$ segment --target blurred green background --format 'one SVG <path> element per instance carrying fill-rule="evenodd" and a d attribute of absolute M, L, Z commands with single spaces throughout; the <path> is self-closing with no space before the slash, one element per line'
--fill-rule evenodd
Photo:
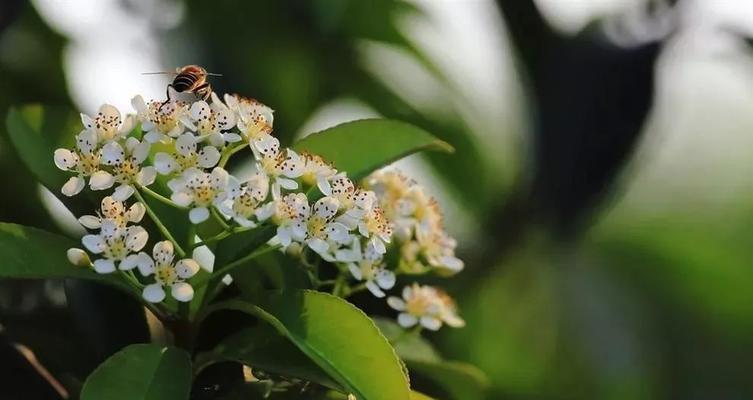
<path fill-rule="evenodd" d="M 399 167 L 435 192 L 445 210 L 447 227 L 456 237 L 467 268 L 456 278 L 442 282 L 458 299 L 468 327 L 427 335 L 448 358 L 475 363 L 491 380 L 488 399 L 753 399 L 753 133 L 753 62 L 746 38 L 753 30 L 753 5 L 746 0 L 727 1 L 555 0 L 436 0 L 397 1 L 379 0 L 275 0 L 250 2 L 185 0 L 3 0 L 0 4 L 0 114 L 11 105 L 32 102 L 65 105 L 90 113 L 105 101 L 127 110 L 132 95 L 162 98 L 167 78 L 139 74 L 195 63 L 224 76 L 211 81 L 217 92 L 231 91 L 256 98 L 275 109 L 275 131 L 284 143 L 336 123 L 375 115 L 412 122 L 454 145 L 457 153 L 417 155 L 399 163 Z M 4 341 L 48 346 L 86 372 L 120 342 L 88 343 L 98 350 L 90 359 L 70 353 L 70 342 L 90 340 L 103 325 L 67 313 L 61 282 L 2 282 L 0 302 Z M 52 196 L 38 186 L 8 147 L 4 123 L 0 128 L 0 219 L 70 233 L 72 216 L 61 214 Z M 46 360 L 51 371 L 65 370 L 64 361 Z"/>

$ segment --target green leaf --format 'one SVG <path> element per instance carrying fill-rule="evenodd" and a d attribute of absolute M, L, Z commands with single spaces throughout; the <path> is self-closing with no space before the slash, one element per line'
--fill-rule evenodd
<path fill-rule="evenodd" d="M 480 400 L 485 398 L 485 391 L 489 386 L 489 382 L 485 375 L 478 368 L 466 363 L 450 361 L 432 362 L 428 362 L 405 360 L 407 366 L 411 374 L 417 374 L 426 378 L 430 379 L 440 387 L 448 394 L 448 399 L 465 400 Z"/>
<path fill-rule="evenodd" d="M 411 391 L 410 398 L 410 400 L 434 400 L 434 399 L 430 397 L 419 392 L 413 391 Z"/>
<path fill-rule="evenodd" d="M 285 337 L 276 331 L 269 324 L 261 324 L 253 328 L 247 328 L 225 339 L 214 348 L 211 357 L 213 362 L 230 360 L 239 362 L 253 367 L 264 372 L 302 379 L 320 384 L 326 387 L 342 391 L 342 387 L 335 382 L 316 364 L 311 360 Z"/>
<path fill-rule="evenodd" d="M 342 299 L 325 293 L 308 290 L 272 294 L 258 305 L 237 301 L 224 302 L 213 307 L 207 312 L 219 309 L 235 309 L 258 317 L 269 323 L 285 336 L 348 392 L 353 393 L 357 398 L 367 400 L 408 400 L 410 396 L 408 380 L 401 363 L 390 344 L 370 319 L 359 309 Z"/>
<path fill-rule="evenodd" d="M 115 354 L 103 363 L 89 376 L 84 384 L 81 395 L 81 400 L 99 400 L 103 399 L 114 400 L 172 400 L 189 399 L 192 375 L 190 355 L 183 350 L 173 347 L 162 347 L 155 344 L 135 344 L 127 347 Z"/>
<path fill-rule="evenodd" d="M 424 150 L 438 150 L 452 153 L 452 147 L 447 143 L 436 138 L 427 132 L 417 127 L 403 122 L 383 119 L 365 119 L 346 123 L 309 135 L 293 145 L 293 149 L 297 151 L 305 151 L 316 154 L 333 163 L 338 170 L 345 171 L 352 180 L 357 181 L 362 179 L 375 170 L 413 153 Z"/>
<path fill-rule="evenodd" d="M 489 384 L 488 380 L 484 373 L 474 366 L 460 362 L 443 360 L 430 342 L 415 332 L 405 330 L 390 320 L 379 318 L 374 320 L 382 332 L 393 345 L 400 358 L 405 362 L 411 374 L 417 374 L 432 381 L 446 393 L 450 399 L 466 400 L 485 399 L 484 393 Z"/>
<path fill-rule="evenodd" d="M 9 223 L 0 223 L 0 258 L 3 262 L 0 266 L 0 278 L 44 279 L 67 278 L 87 279 L 104 282 L 126 290 L 131 290 L 117 275 L 111 274 L 104 275 L 98 274 L 89 268 L 71 265 L 66 258 L 66 250 L 72 247 L 81 247 L 80 244 L 68 238 L 35 228 Z"/>
<path fill-rule="evenodd" d="M 77 215 L 91 212 L 97 205 L 95 201 L 83 193 L 71 198 L 62 195 L 60 191 L 62 186 L 71 175 L 58 169 L 54 164 L 53 155 L 56 148 L 64 147 L 69 148 L 73 145 L 74 137 L 81 129 L 78 116 L 67 108 L 45 107 L 38 105 L 31 105 L 20 108 L 11 108 L 8 113 L 6 121 L 9 138 L 18 155 L 26 167 L 36 179 L 54 194 Z"/>

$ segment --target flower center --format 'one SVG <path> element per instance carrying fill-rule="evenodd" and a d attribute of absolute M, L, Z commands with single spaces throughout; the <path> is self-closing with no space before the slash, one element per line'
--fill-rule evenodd
<path fill-rule="evenodd" d="M 309 235 L 316 238 L 323 239 L 326 237 L 326 228 L 327 222 L 324 218 L 315 215 L 310 218 L 307 222 L 307 226 Z"/>
<path fill-rule="evenodd" d="M 140 169 L 138 164 L 135 163 L 135 161 L 131 159 L 128 159 L 116 165 L 112 168 L 117 182 L 122 183 L 129 183 L 134 181 Z"/>
<path fill-rule="evenodd" d="M 105 258 L 116 260 L 121 260 L 125 258 L 128 254 L 128 250 L 125 241 L 125 237 L 114 237 L 107 240 L 107 245 L 104 254 Z"/>
<path fill-rule="evenodd" d="M 215 198 L 215 190 L 211 186 L 207 185 L 202 185 L 194 188 L 194 203 L 199 206 L 209 206 Z"/>
<path fill-rule="evenodd" d="M 257 204 L 256 200 L 252 197 L 250 193 L 246 192 L 237 197 L 233 204 L 233 211 L 238 214 L 246 218 L 250 217 L 256 209 Z"/>
<path fill-rule="evenodd" d="M 179 166 L 181 170 L 185 170 L 189 168 L 194 167 L 198 165 L 198 153 L 192 152 L 187 155 L 177 154 L 175 156 L 176 162 Z"/>
<path fill-rule="evenodd" d="M 177 274 L 175 270 L 171 264 L 160 264 L 156 266 L 155 277 L 158 282 L 164 285 L 171 285 L 176 282 L 178 278 Z"/>
<path fill-rule="evenodd" d="M 79 154 L 79 172 L 86 176 L 90 176 L 99 170 L 100 161 L 100 157 L 98 153 L 94 152 L 88 154 Z"/>

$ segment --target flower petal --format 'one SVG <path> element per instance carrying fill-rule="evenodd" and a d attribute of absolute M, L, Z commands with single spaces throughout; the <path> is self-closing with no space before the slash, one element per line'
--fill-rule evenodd
<path fill-rule="evenodd" d="M 375 280 L 378 286 L 383 289 L 388 290 L 395 286 L 396 280 L 396 275 L 391 271 L 383 268 L 378 271 L 376 275 Z"/>
<path fill-rule="evenodd" d="M 115 265 L 113 260 L 107 259 L 98 259 L 94 261 L 94 269 L 97 273 L 102 274 L 106 274 L 114 272 L 116 270 Z"/>
<path fill-rule="evenodd" d="M 106 248 L 106 244 L 103 238 L 99 235 L 93 235 L 85 235 L 82 239 L 82 243 L 91 253 L 98 254 L 102 253 Z"/>
<path fill-rule="evenodd" d="M 132 226 L 127 228 L 126 239 L 126 245 L 128 249 L 135 252 L 141 250 L 145 245 L 148 239 L 148 233 L 143 227 L 139 226 Z"/>
<path fill-rule="evenodd" d="M 155 179 L 156 181 L 157 172 L 154 166 L 147 166 L 143 167 L 136 178 L 137 182 L 143 186 L 148 186 L 154 183 Z"/>
<path fill-rule="evenodd" d="M 61 191 L 65 196 L 71 197 L 81 192 L 85 185 L 85 180 L 79 176 L 75 176 L 68 179 L 61 189 Z"/>
<path fill-rule="evenodd" d="M 192 133 L 184 133 L 178 137 L 175 144 L 176 152 L 184 156 L 188 156 L 196 152 L 196 139 Z"/>
<path fill-rule="evenodd" d="M 406 304 L 403 300 L 399 298 L 394 296 L 391 296 L 387 298 L 387 302 L 389 306 L 395 310 L 400 311 L 404 311 L 406 308 Z"/>
<path fill-rule="evenodd" d="M 154 166 L 159 174 L 163 175 L 167 175 L 173 172 L 176 167 L 176 162 L 174 158 L 170 155 L 166 153 L 162 152 L 158 152 L 155 156 L 154 161 Z"/>
<path fill-rule="evenodd" d="M 148 276 L 154 273 L 155 268 L 154 267 L 154 262 L 152 258 L 146 253 L 142 251 L 139 254 L 139 261 L 137 265 L 138 269 L 142 276 Z"/>
<path fill-rule="evenodd" d="M 140 222 L 145 214 L 146 208 L 144 204 L 140 202 L 136 202 L 130 207 L 127 212 L 127 218 L 128 222 L 136 223 Z"/>
<path fill-rule="evenodd" d="M 172 242 L 168 240 L 157 242 L 153 248 L 153 253 L 154 260 L 157 264 L 162 265 L 171 264 L 174 256 L 174 246 Z"/>
<path fill-rule="evenodd" d="M 101 222 L 100 218 L 92 215 L 84 215 L 78 219 L 79 223 L 85 227 L 89 229 L 99 229 L 101 226 Z"/>
<path fill-rule="evenodd" d="M 190 205 L 193 201 L 193 197 L 189 194 L 185 192 L 181 191 L 177 192 L 174 192 L 171 196 L 171 200 L 178 205 L 182 207 L 186 207 Z"/>
<path fill-rule="evenodd" d="M 65 171 L 69 170 L 77 165 L 79 161 L 79 157 L 73 152 L 67 149 L 60 148 L 55 150 L 54 155 L 54 161 L 56 166 L 60 169 Z"/>
<path fill-rule="evenodd" d="M 204 207 L 197 207 L 189 210 L 189 220 L 194 224 L 198 224 L 208 219 L 210 214 L 208 208 Z"/>
<path fill-rule="evenodd" d="M 121 270 L 131 270 L 138 266 L 138 265 L 141 260 L 141 256 L 138 254 L 130 254 L 119 264 L 118 268 Z"/>
<path fill-rule="evenodd" d="M 157 283 L 156 283 L 145 286 L 142 293 L 142 297 L 148 302 L 153 303 L 158 303 L 164 300 L 165 296 L 165 292 L 161 285 Z"/>
<path fill-rule="evenodd" d="M 353 263 L 348 263 L 347 265 L 348 269 L 353 276 L 356 280 L 361 281 L 363 278 L 362 271 L 360 267 L 357 264 Z"/>
<path fill-rule="evenodd" d="M 421 316 L 420 321 L 421 325 L 427 329 L 434 331 L 435 331 L 439 330 L 442 324 L 441 320 L 431 316 Z"/>
<path fill-rule="evenodd" d="M 178 261 L 175 266 L 175 269 L 178 276 L 183 279 L 187 279 L 192 277 L 199 271 L 200 267 L 198 263 L 194 259 L 186 258 Z"/>
<path fill-rule="evenodd" d="M 368 290 L 376 297 L 381 298 L 385 297 L 385 294 L 381 289 L 375 282 L 370 280 L 371 281 L 367 281 L 365 285 Z"/>
<path fill-rule="evenodd" d="M 189 284 L 185 282 L 176 282 L 171 287 L 171 293 L 172 297 L 181 302 L 187 302 L 191 301 L 194 295 L 194 291 L 193 287 Z"/>
<path fill-rule="evenodd" d="M 125 151 L 121 145 L 117 142 L 109 142 L 103 146 L 102 151 L 102 160 L 103 164 L 108 165 L 114 165 L 122 163 L 125 159 Z"/>
<path fill-rule="evenodd" d="M 400 313 L 398 316 L 397 321 L 400 326 L 404 328 L 409 328 L 416 325 L 418 322 L 418 318 L 410 314 L 406 313 Z"/>
<path fill-rule="evenodd" d="M 135 191 L 132 185 L 121 185 L 116 188 L 111 197 L 115 200 L 121 202 L 125 201 L 132 196 Z"/>
<path fill-rule="evenodd" d="M 92 190 L 103 190 L 108 189 L 113 186 L 115 179 L 111 174 L 105 171 L 96 171 L 91 177 L 89 183 Z"/>
<path fill-rule="evenodd" d="M 199 151 L 198 156 L 198 162 L 201 167 L 206 168 L 212 168 L 217 164 L 220 159 L 221 155 L 219 151 L 216 147 L 210 146 L 205 146 Z"/>
<path fill-rule="evenodd" d="M 150 143 L 146 141 L 139 142 L 132 150 L 131 154 L 136 164 L 142 164 L 146 159 L 149 154 L 150 148 Z"/>

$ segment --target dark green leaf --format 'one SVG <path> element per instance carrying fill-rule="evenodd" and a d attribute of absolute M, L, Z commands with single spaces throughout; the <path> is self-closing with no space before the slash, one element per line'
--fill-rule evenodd
<path fill-rule="evenodd" d="M 375 170 L 413 153 L 424 150 L 436 150 L 451 152 L 452 148 L 449 144 L 436 138 L 427 132 L 417 127 L 403 122 L 383 119 L 366 119 L 346 123 L 309 135 L 293 145 L 295 151 L 305 151 L 316 154 L 333 163 L 338 170 L 345 171 L 352 180 L 357 181 L 363 178 Z"/>
<path fill-rule="evenodd" d="M 485 390 L 489 385 L 488 380 L 482 371 L 469 364 L 443 360 L 434 348 L 431 343 L 415 332 L 405 330 L 390 320 L 380 318 L 375 320 L 376 324 L 392 344 L 400 357 L 406 364 L 411 374 L 416 374 L 430 380 L 442 389 L 451 399 L 466 400 L 483 399 Z"/>
<path fill-rule="evenodd" d="M 277 332 L 269 324 L 261 324 L 253 328 L 247 328 L 225 339 L 214 348 L 212 357 L 215 361 L 226 360 L 236 361 L 268 373 L 275 374 L 302 379 L 320 384 L 333 389 L 341 390 L 340 386 L 331 379 L 318 365 L 313 362 L 284 336 Z"/>
<path fill-rule="evenodd" d="M 342 299 L 325 293 L 305 290 L 271 295 L 258 305 L 235 301 L 218 304 L 210 310 L 223 309 L 233 309 L 254 315 L 269 323 L 285 336 L 340 385 L 360 399 L 375 400 L 408 400 L 410 395 L 408 380 L 400 361 L 389 343 L 370 319 L 359 309 Z"/>
<path fill-rule="evenodd" d="M 105 275 L 98 274 L 89 268 L 72 266 L 66 259 L 66 250 L 72 247 L 81 247 L 80 244 L 68 238 L 38 229 L 10 223 L 0 223 L 0 257 L 3 261 L 0 267 L 0 278 L 46 279 L 59 278 L 73 278 L 94 280 L 107 283 L 127 290 L 131 289 L 116 275 L 111 274 Z"/>
<path fill-rule="evenodd" d="M 136 344 L 127 347 L 114 355 L 98 367 L 85 382 L 81 395 L 81 400 L 175 400 L 188 399 L 191 387 L 191 362 L 189 354 L 180 349 L 172 347 L 162 347 L 155 344 Z"/>
<path fill-rule="evenodd" d="M 74 137 L 81 129 L 76 114 L 66 108 L 43 107 L 39 105 L 29 105 L 19 109 L 11 108 L 8 113 L 6 122 L 9 138 L 17 153 L 26 167 L 37 180 L 54 194 L 76 214 L 91 213 L 92 209 L 96 207 L 96 202 L 84 194 L 70 198 L 62 195 L 60 189 L 71 175 L 58 169 L 54 164 L 53 155 L 56 148 L 64 147 L 69 148 L 73 145 Z"/>

